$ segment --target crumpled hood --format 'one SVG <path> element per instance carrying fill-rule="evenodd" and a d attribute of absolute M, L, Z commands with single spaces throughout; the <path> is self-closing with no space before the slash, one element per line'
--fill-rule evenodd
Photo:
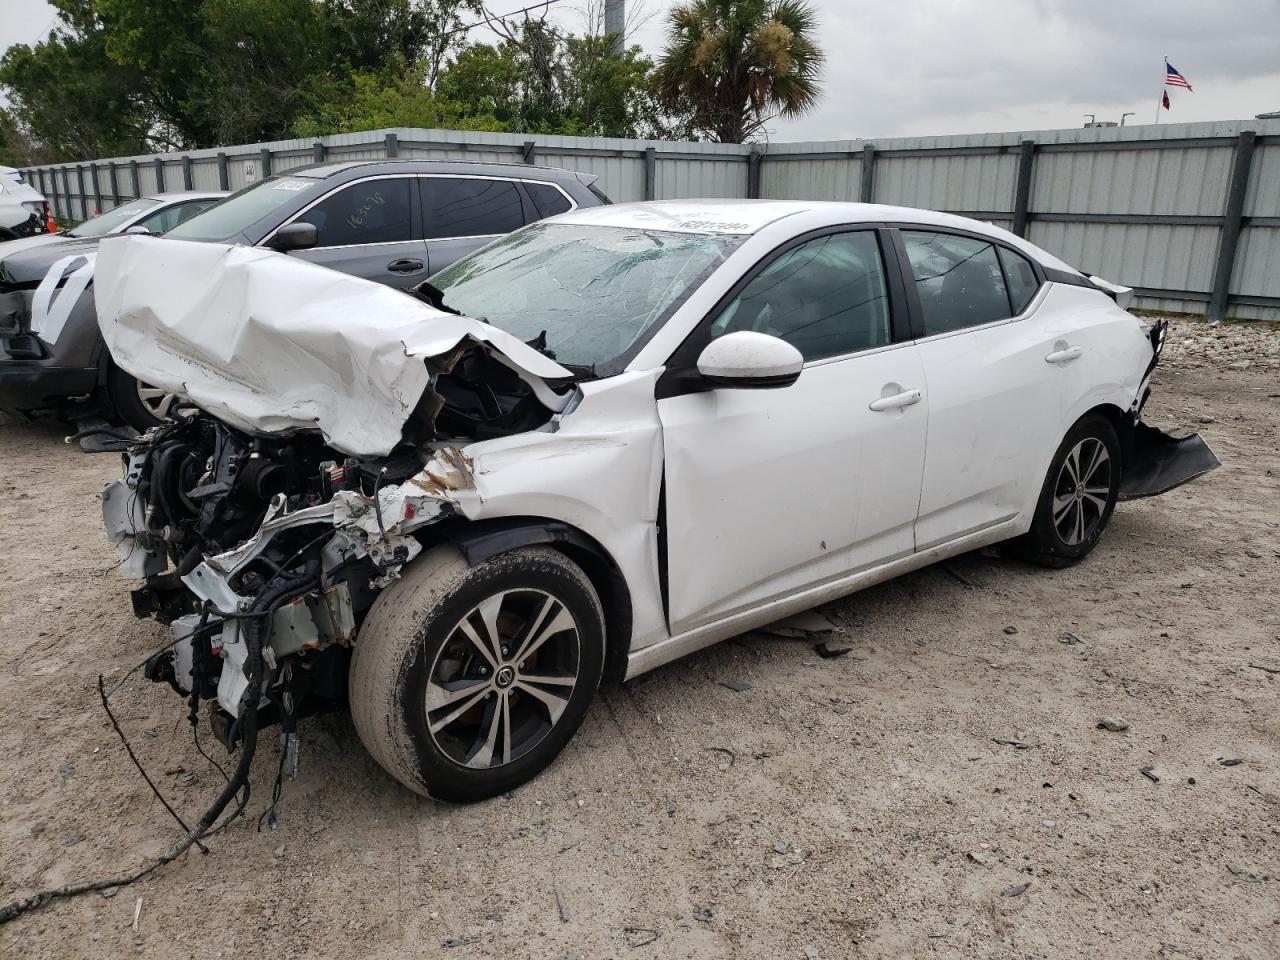
<path fill-rule="evenodd" d="M 442 312 L 400 291 L 266 249 L 130 235 L 105 238 L 99 246 L 94 286 L 98 320 L 115 363 L 143 381 L 179 393 L 228 424 L 251 433 L 281 434 L 319 428 L 330 446 L 354 456 L 386 455 L 401 439 L 402 428 L 438 372 L 460 346 L 481 343 L 528 382 L 571 378 L 571 372 L 511 335 L 479 321 Z"/>

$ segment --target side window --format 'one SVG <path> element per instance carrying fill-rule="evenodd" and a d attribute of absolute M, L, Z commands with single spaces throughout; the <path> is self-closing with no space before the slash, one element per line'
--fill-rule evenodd
<path fill-rule="evenodd" d="M 565 212 L 571 208 L 571 203 L 559 189 L 549 184 L 526 182 L 525 187 L 541 219 Z"/>
<path fill-rule="evenodd" d="M 1033 268 L 1029 260 L 1001 246 L 998 250 L 1000 260 L 1004 270 L 1013 314 L 1017 315 L 1025 309 L 1038 290 L 1039 285 Z"/>
<path fill-rule="evenodd" d="M 736 331 L 749 330 L 778 336 L 800 349 L 806 361 L 845 354 L 888 344 L 891 338 L 886 282 L 877 238 L 873 231 L 858 231 L 817 237 L 788 251 L 761 270 L 711 324 L 712 338 Z"/>
<path fill-rule="evenodd" d="M 911 267 L 923 315 L 924 335 L 928 336 L 979 325 L 1011 316 L 1010 302 L 1006 292 L 1004 276 L 993 245 L 975 239 L 950 234 L 903 230 L 902 235 Z"/>
<path fill-rule="evenodd" d="M 411 183 L 405 178 L 369 180 L 346 187 L 327 197 L 301 215 L 297 220 L 314 224 L 318 231 L 317 247 L 327 247 L 408 241 L 413 239 L 411 227 Z"/>
<path fill-rule="evenodd" d="M 510 181 L 467 178 L 424 177 L 420 180 L 424 207 L 424 236 L 428 239 L 493 235 L 508 233 L 524 225 L 523 207 L 517 186 Z"/>

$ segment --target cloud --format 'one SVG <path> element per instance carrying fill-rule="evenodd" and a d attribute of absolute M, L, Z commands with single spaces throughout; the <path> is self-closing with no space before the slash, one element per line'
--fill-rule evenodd
<path fill-rule="evenodd" d="M 1155 6 L 1146 0 L 945 0 L 887 3 L 815 0 L 821 26 L 819 41 L 828 54 L 822 104 L 807 117 L 770 124 L 773 140 L 835 139 L 1077 127 L 1088 113 L 1116 121 L 1125 110 L 1138 113 L 1129 123 L 1152 123 L 1162 84 L 1165 55 L 1191 80 L 1196 92 L 1172 91 L 1173 110 L 1162 113 L 1160 122 L 1242 118 L 1280 107 L 1280 0 L 1167 0 Z M 658 15 L 633 38 L 655 57 L 663 46 L 663 17 L 675 0 L 646 0 Z"/>

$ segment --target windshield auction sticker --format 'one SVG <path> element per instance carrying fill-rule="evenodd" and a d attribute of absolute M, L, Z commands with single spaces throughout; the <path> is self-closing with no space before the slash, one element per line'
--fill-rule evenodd
<path fill-rule="evenodd" d="M 299 191 L 307 189 L 312 184 L 308 181 L 300 180 L 281 180 L 272 185 L 272 189 L 278 190 Z"/>

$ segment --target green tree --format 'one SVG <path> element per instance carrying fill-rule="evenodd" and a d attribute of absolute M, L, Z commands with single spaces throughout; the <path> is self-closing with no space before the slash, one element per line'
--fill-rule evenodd
<path fill-rule="evenodd" d="M 62 21 L 47 39 L 32 46 L 14 45 L 0 60 L 0 85 L 9 93 L 11 131 L 5 139 L 21 137 L 31 150 L 47 159 L 65 159 L 146 152 L 151 132 L 143 79 L 136 70 L 117 64 L 107 54 L 103 27 L 91 0 L 54 0 Z"/>
<path fill-rule="evenodd" d="M 813 10 L 805 0 L 690 0 L 669 12 L 668 42 L 657 68 L 658 90 L 670 109 L 690 111 L 695 127 L 724 143 L 744 143 L 776 116 L 795 117 L 814 107 L 819 95 L 819 72 L 825 57 L 814 38 L 818 26 Z"/>

